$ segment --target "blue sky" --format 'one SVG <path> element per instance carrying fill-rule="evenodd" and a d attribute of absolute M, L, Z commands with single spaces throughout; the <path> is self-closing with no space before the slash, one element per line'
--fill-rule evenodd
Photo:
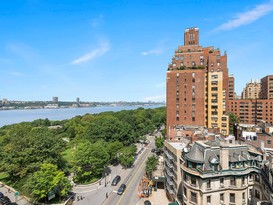
<path fill-rule="evenodd" d="M 236 93 L 240 93 L 247 82 L 253 79 L 258 79 L 273 73 L 273 0 L 258 1 L 254 0 L 219 0 L 215 1 L 185 0 L 91 0 L 20 0 L 14 1 L 2 0 L 0 4 L 0 98 L 7 98 L 11 100 L 51 100 L 53 96 L 58 96 L 60 101 L 74 101 L 78 96 L 83 101 L 165 101 L 165 83 L 167 66 L 177 47 L 183 44 L 183 33 L 186 28 L 195 26 L 200 28 L 200 45 L 220 48 L 222 52 L 227 51 L 229 72 L 235 76 Z"/>

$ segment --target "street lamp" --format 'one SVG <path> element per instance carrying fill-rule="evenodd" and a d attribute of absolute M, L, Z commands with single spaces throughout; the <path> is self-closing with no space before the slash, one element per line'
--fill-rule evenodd
<path fill-rule="evenodd" d="M 107 186 L 106 177 L 107 176 L 106 167 L 104 169 L 105 182 L 105 188 Z"/>

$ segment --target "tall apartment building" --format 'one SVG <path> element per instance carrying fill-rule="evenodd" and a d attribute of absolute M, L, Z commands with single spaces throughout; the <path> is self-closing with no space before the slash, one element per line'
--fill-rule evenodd
<path fill-rule="evenodd" d="M 182 152 L 181 165 L 183 181 L 182 185 L 183 201 L 183 205 L 192 204 L 200 205 L 217 204 L 222 205 L 227 204 L 232 205 L 239 204 L 237 205 L 256 204 L 261 200 L 268 200 L 263 191 L 264 187 L 263 188 L 261 177 L 262 153 L 246 145 L 236 143 L 234 140 L 227 140 L 223 141 L 196 141 L 189 152 Z"/>
<path fill-rule="evenodd" d="M 235 99 L 235 90 L 234 92 L 235 88 L 235 79 L 233 75 L 229 75 L 228 80 L 228 99 L 231 100 Z"/>
<path fill-rule="evenodd" d="M 261 79 L 261 87 L 260 98 L 263 99 L 273 99 L 273 75 L 268 75 Z"/>
<path fill-rule="evenodd" d="M 228 122 L 228 117 L 225 113 L 226 109 L 226 104 L 229 99 L 228 89 L 229 87 L 229 81 L 227 65 L 227 54 L 221 55 L 220 50 L 213 47 L 205 47 L 199 46 L 199 28 L 190 28 L 185 30 L 184 37 L 184 45 L 178 47 L 174 54 L 172 61 L 168 66 L 166 83 L 167 91 L 167 129 L 177 125 L 194 125 L 203 126 L 209 128 L 219 128 L 221 133 L 228 134 L 229 127 Z"/>
<path fill-rule="evenodd" d="M 261 88 L 261 83 L 257 80 L 251 80 L 251 82 L 246 84 L 246 86 L 243 90 L 241 95 L 241 99 L 258 99 L 260 94 Z"/>

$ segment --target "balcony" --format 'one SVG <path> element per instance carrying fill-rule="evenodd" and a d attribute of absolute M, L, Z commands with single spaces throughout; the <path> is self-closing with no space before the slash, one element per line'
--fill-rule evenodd
<path fill-rule="evenodd" d="M 167 160 L 166 159 L 166 163 L 168 167 L 173 169 L 175 167 Z"/>
<path fill-rule="evenodd" d="M 170 160 L 174 160 L 174 159 L 168 152 L 168 151 L 165 150 L 164 152 L 168 159 L 169 158 Z"/>

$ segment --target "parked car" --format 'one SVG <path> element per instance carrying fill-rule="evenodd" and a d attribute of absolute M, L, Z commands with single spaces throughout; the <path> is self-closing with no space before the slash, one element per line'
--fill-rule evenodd
<path fill-rule="evenodd" d="M 121 178 L 118 174 L 113 180 L 111 185 L 114 186 L 116 186 L 119 182 L 121 179 Z"/>
<path fill-rule="evenodd" d="M 6 196 L 5 196 L 1 198 L 0 199 L 0 205 L 10 205 L 11 204 L 11 200 Z"/>
<path fill-rule="evenodd" d="M 145 200 L 144 203 L 144 205 L 151 205 L 151 202 L 149 200 Z"/>
<path fill-rule="evenodd" d="M 0 198 L 3 198 L 4 196 L 4 195 L 1 191 L 0 193 Z"/>
<path fill-rule="evenodd" d="M 121 184 L 121 185 L 118 190 L 117 193 L 118 195 L 122 195 L 124 192 L 126 188 L 126 185 L 125 184 Z"/>

